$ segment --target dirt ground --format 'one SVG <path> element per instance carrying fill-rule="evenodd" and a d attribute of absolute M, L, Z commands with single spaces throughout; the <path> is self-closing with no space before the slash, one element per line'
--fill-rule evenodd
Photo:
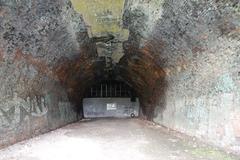
<path fill-rule="evenodd" d="M 231 155 L 198 142 L 193 139 L 173 132 L 149 122 L 136 119 L 100 119 L 96 120 L 87 120 L 72 124 L 57 130 L 11 146 L 0 151 L 0 160 L 78 160 L 82 159 L 89 160 L 240 160 L 239 157 Z"/>

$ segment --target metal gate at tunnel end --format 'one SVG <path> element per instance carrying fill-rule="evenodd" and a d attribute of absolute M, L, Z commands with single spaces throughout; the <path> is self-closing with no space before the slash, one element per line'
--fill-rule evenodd
<path fill-rule="evenodd" d="M 83 109 L 84 117 L 87 118 L 103 118 L 107 117 L 126 118 L 130 117 L 134 118 L 139 116 L 139 109 L 140 107 L 139 100 L 131 87 L 130 87 L 126 84 L 122 82 L 116 81 L 105 81 L 91 87 L 86 93 L 85 97 L 83 100 Z"/>

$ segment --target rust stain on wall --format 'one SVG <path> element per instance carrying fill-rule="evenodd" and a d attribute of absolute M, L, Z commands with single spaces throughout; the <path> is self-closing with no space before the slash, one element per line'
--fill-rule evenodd
<path fill-rule="evenodd" d="M 144 114 L 147 119 L 151 120 L 154 116 L 154 108 L 159 102 L 159 97 L 163 96 L 165 83 L 164 81 L 166 74 L 163 68 L 158 65 L 156 59 L 157 54 L 161 49 L 164 45 L 163 43 L 158 47 L 154 46 L 156 43 L 147 42 L 143 48 L 139 49 L 133 46 L 129 45 L 126 51 L 127 52 L 120 62 L 120 64 L 122 67 L 122 74 L 126 80 L 130 82 L 134 87 L 140 98 Z"/>
<path fill-rule="evenodd" d="M 47 76 L 55 79 L 55 78 L 52 73 L 51 70 L 45 62 L 34 57 L 30 54 L 23 54 L 21 50 L 19 49 L 18 48 L 15 54 L 14 61 L 16 63 L 22 60 L 23 60 L 29 65 L 35 66 L 33 67 L 40 73 Z"/>
<path fill-rule="evenodd" d="M 3 62 L 4 60 L 4 53 L 2 48 L 0 48 L 0 62 Z"/>
<path fill-rule="evenodd" d="M 0 8 L 0 17 L 1 17 L 5 16 L 6 12 L 6 10 L 2 8 Z"/>
<path fill-rule="evenodd" d="M 93 80 L 95 75 L 95 71 L 102 70 L 98 67 L 95 66 L 97 65 L 96 58 L 96 48 L 95 44 L 91 43 L 81 45 L 81 53 L 73 59 L 69 59 L 65 57 L 60 58 L 56 63 L 49 66 L 44 60 L 35 57 L 31 54 L 27 53 L 23 53 L 22 50 L 18 49 L 15 51 L 15 55 L 13 61 L 16 64 L 17 68 L 21 69 L 23 63 L 36 69 L 37 74 L 34 78 L 30 83 L 34 86 L 41 86 L 38 84 L 41 78 L 45 76 L 51 80 L 56 82 L 60 82 L 63 87 L 68 91 L 69 97 L 74 98 L 77 102 L 79 98 L 79 94 L 83 94 L 87 83 L 88 85 Z M 29 78 L 23 75 L 19 78 L 24 82 L 29 82 Z"/>

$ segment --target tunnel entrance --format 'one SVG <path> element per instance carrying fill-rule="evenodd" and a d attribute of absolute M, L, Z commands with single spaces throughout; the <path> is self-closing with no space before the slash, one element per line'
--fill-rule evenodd
<path fill-rule="evenodd" d="M 137 117 L 139 116 L 139 100 L 135 92 L 130 86 L 125 83 L 121 81 L 111 80 L 106 80 L 95 84 L 90 87 L 86 92 L 83 101 L 83 115 L 85 118 L 89 118 L 118 117 L 118 118 Z"/>

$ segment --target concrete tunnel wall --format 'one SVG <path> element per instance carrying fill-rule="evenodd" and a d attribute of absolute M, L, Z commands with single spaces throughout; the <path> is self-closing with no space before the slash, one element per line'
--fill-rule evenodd
<path fill-rule="evenodd" d="M 127 0 L 116 3 L 110 3 L 110 7 L 117 4 L 118 14 L 107 20 L 112 27 L 109 32 L 122 41 L 122 47 L 116 44 L 113 58 L 116 62 L 114 70 L 116 77 L 131 85 L 136 91 L 139 96 L 143 114 L 146 118 L 155 122 L 190 135 L 232 151 L 240 151 L 240 75 L 239 71 L 240 65 L 240 3 L 236 0 L 212 0 L 208 1 L 196 0 L 178 1 L 166 0 Z M 82 6 L 89 6 L 90 1 L 79 1 L 81 7 L 78 6 L 78 2 L 73 0 L 74 8 L 84 15 L 81 15 L 74 10 L 69 0 L 19 1 L 10 1 L 0 0 L 0 70 L 1 74 L 0 81 L 0 131 L 1 147 L 59 127 L 78 120 L 82 116 L 79 112 L 79 105 L 86 86 L 90 85 L 96 78 L 100 78 L 104 71 L 102 65 L 95 61 L 99 51 L 104 55 L 104 50 L 99 50 L 99 46 L 91 42 L 88 25 L 96 25 L 91 34 L 99 36 L 108 32 L 106 26 L 100 26 L 106 21 L 92 21 L 93 15 L 87 12 L 104 12 L 106 10 L 90 10 Z M 118 27 L 120 14 L 123 19 L 123 24 Z M 107 4 L 111 0 L 106 0 Z M 116 10 L 116 6 L 111 9 Z"/>
<path fill-rule="evenodd" d="M 72 74 L 80 72 L 86 68 L 91 68 L 91 63 L 85 59 L 90 56 L 94 47 L 86 43 L 88 40 L 87 30 L 84 22 L 81 16 L 73 10 L 69 1 L 65 0 L 51 1 L 53 0 L 33 1 L 25 0 L 21 1 L 9 0 L 0 0 L 0 7 L 0 85 L 0 148 L 16 142 L 57 128 L 64 125 L 78 120 L 78 115 L 76 111 L 76 103 L 73 102 L 74 96 L 71 89 L 75 87 L 75 78 L 81 81 L 81 77 Z M 86 79 L 92 75 L 86 74 Z M 82 63 L 81 67 L 76 64 Z M 91 49 L 87 49 L 89 45 Z M 87 51 L 91 52 L 88 55 Z"/>
<path fill-rule="evenodd" d="M 239 67 L 240 69 L 240 11 L 240 1 L 233 1 L 216 0 L 205 1 L 200 0 L 190 1 L 192 0 L 184 1 L 179 0 L 175 1 L 167 0 L 157 1 L 148 1 L 128 0 L 125 5 L 124 18 L 124 26 L 130 30 L 130 39 L 125 43 L 126 57 L 128 66 L 128 76 L 133 82 L 137 74 L 145 79 L 145 83 L 151 80 L 162 81 L 159 85 L 155 82 L 144 85 L 139 84 L 137 88 L 143 89 L 153 85 L 151 98 L 146 98 L 152 100 L 148 106 L 155 104 L 154 109 L 153 121 L 173 129 L 201 139 L 226 149 L 240 151 L 240 80 Z M 145 63 L 145 72 L 141 72 L 140 69 Z M 165 74 L 158 74 L 159 69 L 163 70 Z M 146 59 L 152 63 L 147 64 Z M 148 75 L 150 69 L 153 73 Z M 138 55 L 137 62 L 135 55 Z M 156 90 L 156 86 L 161 88 Z"/>

